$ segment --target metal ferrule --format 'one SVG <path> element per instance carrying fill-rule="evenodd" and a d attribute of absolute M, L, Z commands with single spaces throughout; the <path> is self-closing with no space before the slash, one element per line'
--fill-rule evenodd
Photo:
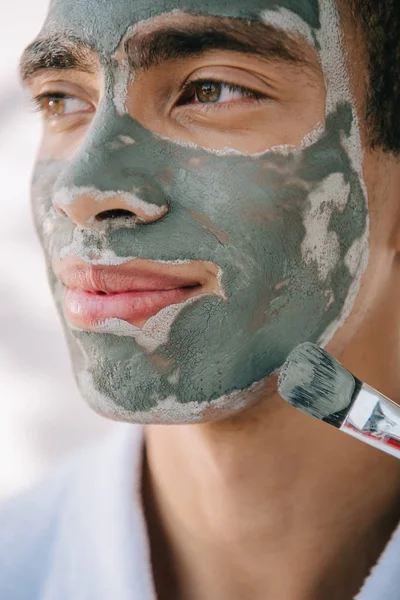
<path fill-rule="evenodd" d="M 363 384 L 345 420 L 340 428 L 340 430 L 364 442 L 396 457 L 400 459 L 400 406 L 367 385 Z"/>

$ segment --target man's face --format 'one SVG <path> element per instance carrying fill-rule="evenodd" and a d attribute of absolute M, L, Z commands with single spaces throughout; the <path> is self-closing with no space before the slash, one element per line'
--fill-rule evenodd
<path fill-rule="evenodd" d="M 226 417 L 252 403 L 267 378 L 278 369 L 294 346 L 306 340 L 326 344 L 351 313 L 368 257 L 368 212 L 362 177 L 362 155 L 358 124 L 340 46 L 340 28 L 334 0 L 207 0 L 200 3 L 194 0 L 53 0 L 48 18 L 36 44 L 25 55 L 25 73 L 44 114 L 44 137 L 34 176 L 33 199 L 36 222 L 46 254 L 51 284 L 69 339 L 74 368 L 82 394 L 96 410 L 114 418 L 142 422 L 193 422 Z"/>

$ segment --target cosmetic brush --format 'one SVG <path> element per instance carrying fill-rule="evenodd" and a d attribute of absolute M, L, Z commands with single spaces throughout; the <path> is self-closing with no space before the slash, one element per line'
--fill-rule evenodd
<path fill-rule="evenodd" d="M 294 349 L 282 368 L 279 377 L 279 394 L 289 403 L 303 412 L 317 419 L 321 420 L 356 438 L 400 459 L 400 407 L 388 398 L 355 377 L 328 353 L 316 345 L 307 342 Z"/>

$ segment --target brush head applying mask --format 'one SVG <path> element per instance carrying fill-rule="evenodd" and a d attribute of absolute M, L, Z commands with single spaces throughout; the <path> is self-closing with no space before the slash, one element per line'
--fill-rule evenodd
<path fill-rule="evenodd" d="M 380 393 L 362 382 L 354 376 L 329 354 L 314 344 L 306 343 L 294 349 L 283 366 L 279 378 L 279 394 L 296 408 L 317 419 L 322 420 L 339 429 L 400 459 L 400 407 Z"/>

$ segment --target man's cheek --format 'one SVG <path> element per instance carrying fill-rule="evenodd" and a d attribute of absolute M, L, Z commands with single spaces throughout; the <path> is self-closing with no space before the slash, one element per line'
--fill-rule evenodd
<path fill-rule="evenodd" d="M 57 161 L 43 161 L 36 164 L 33 176 L 31 194 L 33 215 L 37 232 L 45 253 L 46 259 L 49 266 L 59 254 L 61 248 L 71 243 L 74 228 L 72 223 L 57 211 L 53 203 L 53 192 L 55 183 L 59 175 L 64 168 L 64 164 Z"/>

